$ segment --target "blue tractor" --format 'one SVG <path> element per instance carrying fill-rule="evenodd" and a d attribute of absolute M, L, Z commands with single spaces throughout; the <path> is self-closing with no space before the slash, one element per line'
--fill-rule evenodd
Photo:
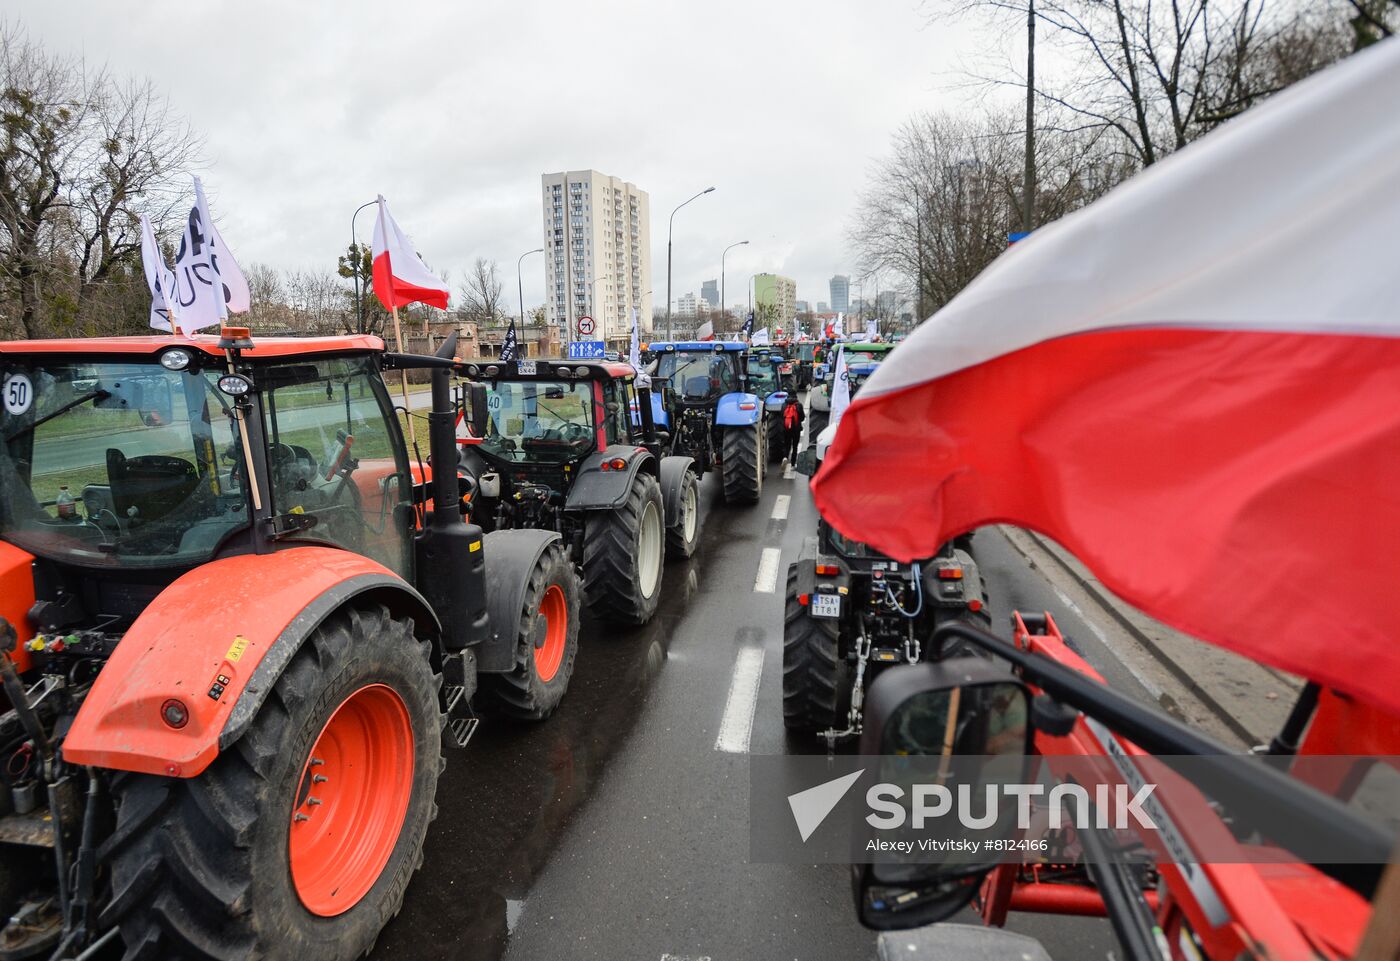
<path fill-rule="evenodd" d="M 724 498 L 731 503 L 756 503 L 761 496 L 766 448 L 762 399 L 750 390 L 744 361 L 747 345 L 739 342 L 692 341 L 651 343 L 647 348 L 656 355 L 652 401 L 654 423 L 669 435 L 669 454 L 690 456 L 701 473 L 714 469 L 720 473 Z"/>

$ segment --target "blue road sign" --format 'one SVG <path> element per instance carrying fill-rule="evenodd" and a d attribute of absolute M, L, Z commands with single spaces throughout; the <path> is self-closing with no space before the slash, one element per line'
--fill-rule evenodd
<path fill-rule="evenodd" d="M 602 359 L 605 355 L 605 341 L 580 341 L 578 342 L 571 342 L 567 344 L 567 358 L 572 359 Z"/>

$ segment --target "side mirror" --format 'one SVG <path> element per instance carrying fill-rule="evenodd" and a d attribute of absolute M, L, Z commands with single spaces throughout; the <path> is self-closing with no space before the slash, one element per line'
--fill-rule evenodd
<path fill-rule="evenodd" d="M 860 753 L 881 758 L 880 782 L 890 787 L 891 804 L 901 805 L 906 817 L 892 828 L 864 819 L 859 827 L 867 836 L 884 840 L 933 839 L 945 845 L 943 855 L 924 854 L 917 842 L 902 861 L 853 865 L 853 887 L 860 923 L 877 930 L 905 929 L 936 923 L 955 914 L 972 900 L 986 875 L 1001 862 L 1000 852 L 990 851 L 986 842 L 1011 839 L 1017 831 L 1018 804 L 999 803 L 995 818 L 984 826 L 967 827 L 959 816 L 938 817 L 926 828 L 927 798 L 946 795 L 974 798 L 975 814 L 984 815 L 988 795 L 1006 798 L 1001 786 L 1024 783 L 1030 774 L 1030 694 L 1023 682 L 1003 668 L 975 656 L 887 669 L 870 686 Z M 966 844 L 974 839 L 983 842 L 974 849 Z"/>
<path fill-rule="evenodd" d="M 488 429 L 488 391 L 484 384 L 473 382 L 467 385 L 469 405 L 469 425 L 473 436 L 480 438 L 485 437 Z"/>
<path fill-rule="evenodd" d="M 799 453 L 794 468 L 799 473 L 809 476 L 813 476 L 817 470 L 816 453 L 815 447 L 809 447 Z"/>

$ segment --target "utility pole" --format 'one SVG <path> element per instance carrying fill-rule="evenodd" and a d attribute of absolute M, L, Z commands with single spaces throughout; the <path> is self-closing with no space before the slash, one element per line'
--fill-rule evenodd
<path fill-rule="evenodd" d="M 1035 228 L 1035 194 L 1036 188 L 1034 100 L 1035 88 L 1034 58 L 1036 29 L 1034 0 L 1028 0 L 1027 31 L 1028 36 L 1025 147 L 1022 213 L 1022 230 L 1028 233 Z"/>
<path fill-rule="evenodd" d="M 916 258 L 917 281 L 916 286 L 916 313 L 915 324 L 920 323 L 925 319 L 924 306 L 924 254 L 922 242 L 922 199 L 920 191 L 916 185 L 914 192 L 915 196 Z"/>

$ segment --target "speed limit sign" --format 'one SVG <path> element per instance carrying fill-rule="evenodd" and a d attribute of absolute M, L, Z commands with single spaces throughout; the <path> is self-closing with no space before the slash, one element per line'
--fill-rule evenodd
<path fill-rule="evenodd" d="M 585 336 L 593 334 L 595 330 L 595 322 L 591 316 L 584 316 L 579 318 L 577 328 L 579 334 Z"/>

